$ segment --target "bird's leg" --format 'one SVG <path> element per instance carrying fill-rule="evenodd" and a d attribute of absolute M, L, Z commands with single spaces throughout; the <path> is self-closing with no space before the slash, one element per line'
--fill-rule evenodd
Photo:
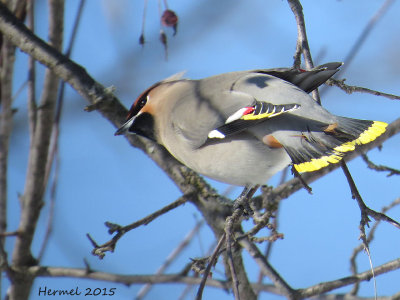
<path fill-rule="evenodd" d="M 250 208 L 249 201 L 259 187 L 259 185 L 254 185 L 256 186 L 246 186 L 236 200 L 234 200 L 233 209 L 234 212 L 238 210 L 239 209 L 243 209 L 243 213 L 244 213 L 251 216 L 253 213 L 252 209 Z"/>

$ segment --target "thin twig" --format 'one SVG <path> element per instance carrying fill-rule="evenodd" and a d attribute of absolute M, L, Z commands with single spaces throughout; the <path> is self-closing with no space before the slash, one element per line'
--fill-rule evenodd
<path fill-rule="evenodd" d="M 236 300 L 240 300 L 239 287 L 239 282 L 235 268 L 232 249 L 233 245 L 234 230 L 234 226 L 238 223 L 243 214 L 246 209 L 249 210 L 248 202 L 260 186 L 254 186 L 256 187 L 248 188 L 246 187 L 239 197 L 234 203 L 234 210 L 232 215 L 227 218 L 225 223 L 226 243 L 226 248 L 228 263 L 232 279 L 232 287 Z"/>
<path fill-rule="evenodd" d="M 125 226 L 121 226 L 117 224 L 106 222 L 105 224 L 109 229 L 110 234 L 116 233 L 111 240 L 101 245 L 97 245 L 93 238 L 91 238 L 89 234 L 88 237 L 94 245 L 94 249 L 92 250 L 92 254 L 99 257 L 100 259 L 104 258 L 106 252 L 110 251 L 113 252 L 119 239 L 126 233 L 133 229 L 138 227 L 142 225 L 146 225 L 158 217 L 183 204 L 190 200 L 190 194 L 181 197 L 177 200 L 161 209 L 135 222 Z"/>
<path fill-rule="evenodd" d="M 257 247 L 251 242 L 247 238 L 240 240 L 239 244 L 246 249 L 256 262 L 265 276 L 267 276 L 274 284 L 278 289 L 282 295 L 284 295 L 289 299 L 295 299 L 297 295 L 296 290 L 290 287 L 290 286 L 278 273 L 269 263 L 265 258 Z"/>
<path fill-rule="evenodd" d="M 299 61 L 300 53 L 302 53 L 305 61 L 305 65 L 307 69 L 311 69 L 314 67 L 309 46 L 306 32 L 305 21 L 303 12 L 303 8 L 299 0 L 288 0 L 289 5 L 296 19 L 298 35 L 297 38 L 297 44 L 295 58 L 295 67 L 298 68 L 300 67 Z"/>
<path fill-rule="evenodd" d="M 207 266 L 203 274 L 203 276 L 196 295 L 196 300 L 201 300 L 202 298 L 203 291 L 210 273 L 211 269 L 211 267 L 215 265 L 218 257 L 220 253 L 220 249 L 225 242 L 226 238 L 226 233 L 224 232 L 221 237 L 210 258 Z"/>
<path fill-rule="evenodd" d="M 10 39 L 1 34 L 0 49 L 0 132 L 0 233 L 6 232 L 7 226 L 8 179 L 8 161 L 10 138 L 13 126 L 12 120 L 14 111 L 13 110 L 12 105 L 14 98 L 12 95 L 13 89 L 14 65 L 15 57 L 15 46 Z M 0 236 L 1 251 L 0 260 L 0 265 L 5 267 L 8 275 L 11 281 L 13 280 L 13 274 L 10 270 L 7 259 L 7 254 L 4 248 L 5 240 L 4 236 Z M 13 8 L 14 12 L 19 15 L 20 21 L 24 21 L 21 14 L 25 9 L 25 5 L 19 1 L 14 1 L 14 3 L 9 2 L 8 5 L 15 4 Z M 3 273 L 0 271 L 0 294 L 2 294 L 3 280 Z"/>
<path fill-rule="evenodd" d="M 2 35 L 1 34 L 0 49 L 0 233 L 5 233 L 7 229 L 8 187 L 8 160 L 10 140 L 12 129 L 13 110 L 12 108 L 13 98 L 12 94 L 13 86 L 15 52 L 15 48 L 14 44 L 9 39 Z M 2 253 L 0 257 L 0 264 L 8 268 L 7 255 L 5 250 L 3 247 L 5 240 L 4 236 L 0 236 L 0 241 Z M 0 293 L 2 292 L 3 278 L 2 272 L 0 272 Z"/>
<path fill-rule="evenodd" d="M 375 275 L 372 263 L 369 246 L 369 242 L 366 235 L 365 231 L 365 227 L 368 226 L 370 221 L 369 216 L 371 216 L 376 220 L 383 220 L 390 223 L 396 227 L 400 229 L 400 224 L 394 220 L 382 213 L 377 212 L 367 207 L 360 195 L 353 179 L 350 173 L 344 160 L 341 160 L 341 166 L 343 171 L 346 177 L 350 187 L 353 199 L 356 199 L 360 209 L 361 213 L 361 219 L 359 227 L 360 231 L 360 238 L 366 252 L 368 256 L 371 267 L 371 272 L 374 280 L 375 294 L 376 298 L 376 284 Z"/>
<path fill-rule="evenodd" d="M 187 285 L 178 298 L 178 300 L 182 300 L 187 298 L 185 297 L 191 292 L 194 287 L 193 285 Z M 212 255 L 217 245 L 217 241 L 214 241 L 209 247 L 206 253 L 204 255 L 208 257 L 206 262 L 210 262 L 210 258 Z M 180 273 L 183 275 L 187 275 L 192 268 L 193 270 L 193 264 L 197 262 L 198 260 L 196 259 L 191 261 L 193 262 L 189 263 Z M 207 266 L 204 266 L 206 267 L 200 271 L 202 272 L 196 272 L 198 271 L 194 270 L 195 272 L 194 276 L 196 277 L 200 275 L 200 274 L 204 274 L 204 270 L 205 271 Z M 210 277 L 212 276 L 208 276 L 206 277 Z M 211 268 L 210 271 L 211 273 Z"/>
<path fill-rule="evenodd" d="M 266 227 L 269 223 L 271 216 L 272 218 L 272 213 L 271 211 L 267 211 L 256 221 L 256 225 L 244 234 L 246 236 L 252 237 L 257 234 L 260 230 Z M 237 238 L 239 238 L 243 235 L 241 235 Z"/>
<path fill-rule="evenodd" d="M 47 182 L 51 172 L 53 164 L 55 165 L 50 191 L 50 203 L 49 214 L 44 239 L 37 258 L 39 262 L 44 255 L 50 236 L 51 236 L 54 216 L 56 194 L 60 164 L 59 149 L 59 137 L 62 111 L 64 100 L 64 96 L 65 82 L 61 81 L 56 103 L 55 115 L 52 130 L 50 144 L 45 173 L 45 182 Z M 81 0 L 78 9 L 75 19 L 70 40 L 66 51 L 65 56 L 69 58 L 71 54 L 75 41 L 85 2 L 85 0 Z"/>
<path fill-rule="evenodd" d="M 1 237 L 17 236 L 18 235 L 18 231 L 14 231 L 10 232 L 2 232 L 0 233 L 0 237 Z"/>
<path fill-rule="evenodd" d="M 34 134 L 36 126 L 37 111 L 36 94 L 36 70 L 35 66 L 36 62 L 32 56 L 29 56 L 28 63 L 28 109 L 30 140 L 32 146 L 32 141 Z M 34 26 L 35 28 L 34 9 L 34 1 L 28 1 L 27 3 L 28 17 L 29 15 L 28 22 L 28 26 L 31 31 L 35 33 Z"/>
<path fill-rule="evenodd" d="M 44 167 L 45 161 L 40 157 L 47 156 L 50 139 L 51 125 L 51 121 L 54 117 L 54 101 L 58 88 L 58 79 L 51 71 L 47 70 L 46 75 L 45 84 L 40 105 L 43 109 L 39 110 L 37 124 L 33 139 L 33 144 L 30 153 L 30 159 L 24 196 L 23 195 L 24 205 L 24 209 L 22 213 L 21 219 L 26 218 L 30 220 L 31 224 L 24 229 L 29 231 L 28 235 L 25 231 L 22 236 L 26 239 L 33 231 L 32 225 L 36 223 L 42 203 L 42 197 L 46 183 L 44 174 L 46 169 Z M 63 6 L 61 1 L 53 1 L 50 7 L 51 15 L 50 20 L 49 32 L 51 43 L 53 43 L 55 48 L 61 49 L 62 41 L 63 13 Z M 20 251 L 27 251 L 30 247 L 23 241 Z M 20 246 L 17 238 L 16 248 L 17 250 Z M 30 244 L 32 236 L 25 241 Z M 25 222 L 21 222 L 25 225 Z"/>
<path fill-rule="evenodd" d="M 44 255 L 47 248 L 48 242 L 50 238 L 52 232 L 55 209 L 55 204 L 56 194 L 58 179 L 60 168 L 60 161 L 58 149 L 56 149 L 54 154 L 55 166 L 54 173 L 50 189 L 50 201 L 49 210 L 46 227 L 43 241 L 37 257 L 39 263 L 42 259 Z"/>
<path fill-rule="evenodd" d="M 235 300 L 240 300 L 239 285 L 239 281 L 236 270 L 233 257 L 232 248 L 232 243 L 231 232 L 227 231 L 229 232 L 226 232 L 227 237 L 226 242 L 226 254 L 228 259 L 228 263 L 230 271 L 232 284 L 232 289 L 234 293 Z"/>
<path fill-rule="evenodd" d="M 299 0 L 287 0 L 296 20 L 298 34 L 297 37 L 296 49 L 294 57 L 294 68 L 300 68 L 301 61 L 300 57 L 302 52 L 304 58 L 306 69 L 311 70 L 314 66 L 308 41 L 306 32 L 305 21 L 303 12 L 303 8 Z M 313 98 L 318 102 L 316 103 L 321 104 L 320 95 L 319 97 L 318 89 L 312 91 Z"/>
<path fill-rule="evenodd" d="M 8 262 L 8 256 L 6 251 L 4 247 L 4 240 L 2 239 L 0 239 L 0 272 L 2 273 L 3 270 L 5 270 L 7 275 L 10 277 L 8 278 L 13 278 L 13 272 Z"/>
<path fill-rule="evenodd" d="M 147 8 L 148 0 L 144 0 L 144 6 L 143 10 L 142 21 L 141 34 L 139 38 L 139 44 L 142 46 L 144 46 L 145 42 L 145 23 Z"/>
<path fill-rule="evenodd" d="M 400 170 L 399 170 L 389 167 L 381 165 L 377 165 L 372 162 L 368 157 L 366 154 L 362 154 L 361 156 L 363 159 L 367 164 L 368 168 L 370 168 L 370 169 L 382 172 L 388 172 L 390 173 L 386 176 L 389 177 L 393 175 L 400 175 Z"/>
<path fill-rule="evenodd" d="M 31 247 L 37 224 L 43 204 L 43 198 L 47 184 L 45 180 L 46 158 L 48 154 L 51 134 L 51 129 L 54 117 L 55 103 L 59 83 L 59 79 L 52 70 L 46 68 L 40 104 L 41 109 L 37 110 L 37 117 L 35 129 L 29 153 L 29 158 L 24 191 L 22 198 L 21 214 L 18 229 L 20 233 L 16 238 L 12 260 L 15 267 L 24 267 L 37 263 L 31 252 Z M 48 31 L 49 43 L 54 49 L 61 50 L 63 37 L 64 11 L 64 4 L 62 0 L 49 0 L 49 26 Z M 22 278 L 13 282 L 9 290 L 10 299 L 28 299 L 33 282 L 33 278 L 26 276 L 29 274 L 22 274 Z M 1 6 L 0 10 L 5 10 L 5 7 Z"/>
<path fill-rule="evenodd" d="M 347 286 L 356 282 L 367 281 L 371 280 L 372 274 L 370 270 L 358 274 L 350 276 L 327 282 L 323 282 L 307 288 L 297 290 L 301 298 L 309 298 L 313 296 L 320 295 L 331 291 L 340 288 Z M 374 275 L 377 276 L 387 273 L 394 270 L 400 269 L 400 259 L 396 259 L 389 262 L 374 268 Z"/>
<path fill-rule="evenodd" d="M 367 207 L 360 195 L 353 179 L 350 173 L 344 160 L 343 160 L 339 163 L 341 163 L 341 167 L 345 175 L 349 185 L 352 194 L 352 198 L 356 200 L 360 209 L 361 214 L 360 227 L 359 225 L 360 233 L 360 239 L 361 239 L 365 249 L 368 250 L 369 248 L 368 243 L 365 232 L 365 226 L 369 226 L 370 218 L 369 220 L 369 215 L 367 211 Z"/>
<path fill-rule="evenodd" d="M 283 239 L 284 235 L 280 233 L 273 233 L 272 235 L 263 237 L 249 237 L 249 238 L 252 242 L 259 243 L 269 242 L 269 244 L 271 244 L 277 240 L 279 239 Z M 267 257 L 266 258 L 267 260 Z"/>
<path fill-rule="evenodd" d="M 279 209 L 280 207 L 280 206 L 278 202 L 274 213 L 273 224 L 274 230 L 278 230 Z M 268 259 L 272 251 L 272 248 L 275 243 L 273 242 L 268 242 L 265 251 L 265 256 L 268 261 Z M 284 183 L 286 180 L 288 173 L 288 167 L 287 167 L 282 171 L 281 176 L 279 183 L 279 185 Z"/>
<path fill-rule="evenodd" d="M 359 253 L 364 249 L 364 246 L 365 245 L 361 244 L 355 248 L 350 258 L 350 264 L 353 275 L 357 275 L 357 268 L 356 259 Z M 376 229 L 377 229 L 379 224 L 381 224 L 381 221 L 376 221 L 369 232 L 367 236 L 367 240 L 368 244 L 373 240 L 375 233 Z M 389 205 L 382 208 L 381 212 L 385 214 L 388 211 L 392 208 L 400 204 L 400 198 L 397 198 Z M 351 295 L 355 295 L 358 293 L 359 287 L 360 286 L 359 282 L 356 282 L 353 287 L 352 290 L 348 293 Z"/>
<path fill-rule="evenodd" d="M 346 79 L 338 80 L 339 79 L 330 78 L 324 83 L 330 86 L 337 86 L 348 94 L 351 94 L 355 92 L 366 93 L 378 96 L 380 96 L 393 100 L 400 100 L 400 96 L 386 93 L 378 91 L 363 87 L 355 86 L 348 85 L 344 83 Z"/>
<path fill-rule="evenodd" d="M 0 118 L 0 234 L 6 232 L 7 228 L 7 218 L 8 180 L 7 176 L 8 172 L 8 159 L 10 138 L 12 130 L 12 89 L 13 67 L 13 63 L 15 56 L 15 47 L 7 40 L 3 40 L 0 56 L 1 67 L 0 70 L 0 81 L 1 93 L 0 97 L 1 101 Z M 3 236 L 0 236 L 0 242 L 2 246 L 5 240 Z M 0 258 L 0 264 L 7 264 L 3 260 L 3 254 Z M 0 271 L 0 280 L 2 276 Z"/>
<path fill-rule="evenodd" d="M 369 216 L 373 217 L 377 221 L 383 221 L 387 222 L 400 229 L 400 223 L 387 216 L 383 213 L 377 212 L 371 209 L 365 204 L 360 195 L 352 177 L 350 173 L 344 160 L 341 160 L 341 166 L 343 171 L 348 181 L 352 194 L 353 198 L 356 199 L 361 211 L 360 229 L 362 232 L 360 238 L 367 243 L 365 232 L 365 226 L 369 226 Z"/>

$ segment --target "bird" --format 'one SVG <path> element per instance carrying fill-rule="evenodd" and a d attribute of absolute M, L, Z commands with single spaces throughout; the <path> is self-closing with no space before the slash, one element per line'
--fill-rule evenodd
<path fill-rule="evenodd" d="M 116 131 L 115 135 L 132 134 L 143 136 L 165 147 L 168 152 L 183 164 L 200 174 L 218 181 L 247 188 L 266 184 L 269 178 L 289 165 L 298 173 L 312 172 L 341 161 L 345 154 L 354 150 L 360 145 L 369 143 L 385 132 L 387 124 L 380 121 L 361 120 L 332 114 L 315 101 L 309 94 L 339 71 L 342 62 L 331 62 L 306 70 L 299 68 L 280 68 L 230 72 L 196 80 L 182 78 L 181 74 L 167 78 L 154 84 L 142 93 L 132 104 L 124 124 Z"/>

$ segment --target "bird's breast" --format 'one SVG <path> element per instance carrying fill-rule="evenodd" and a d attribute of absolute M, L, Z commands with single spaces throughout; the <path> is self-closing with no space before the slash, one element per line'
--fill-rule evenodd
<path fill-rule="evenodd" d="M 164 145 L 171 154 L 185 165 L 197 172 L 218 181 L 240 186 L 260 184 L 265 184 L 269 178 L 289 164 L 290 160 L 283 148 L 270 148 L 249 134 L 242 133 L 230 138 L 226 138 L 220 141 L 209 141 L 199 148 L 194 148 L 189 144 L 177 141 L 170 145 Z"/>

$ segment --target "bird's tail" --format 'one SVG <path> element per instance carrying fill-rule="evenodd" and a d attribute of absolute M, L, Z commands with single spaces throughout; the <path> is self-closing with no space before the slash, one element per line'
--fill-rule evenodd
<path fill-rule="evenodd" d="M 377 121 L 360 120 L 343 117 L 337 117 L 337 123 L 328 125 L 319 132 L 314 132 L 303 133 L 300 144 L 296 147 L 288 147 L 283 145 L 288 154 L 291 158 L 295 169 L 299 172 L 309 172 L 318 170 L 331 164 L 338 163 L 343 157 L 347 153 L 355 150 L 357 146 L 370 143 L 386 131 L 387 124 L 383 122 Z"/>

